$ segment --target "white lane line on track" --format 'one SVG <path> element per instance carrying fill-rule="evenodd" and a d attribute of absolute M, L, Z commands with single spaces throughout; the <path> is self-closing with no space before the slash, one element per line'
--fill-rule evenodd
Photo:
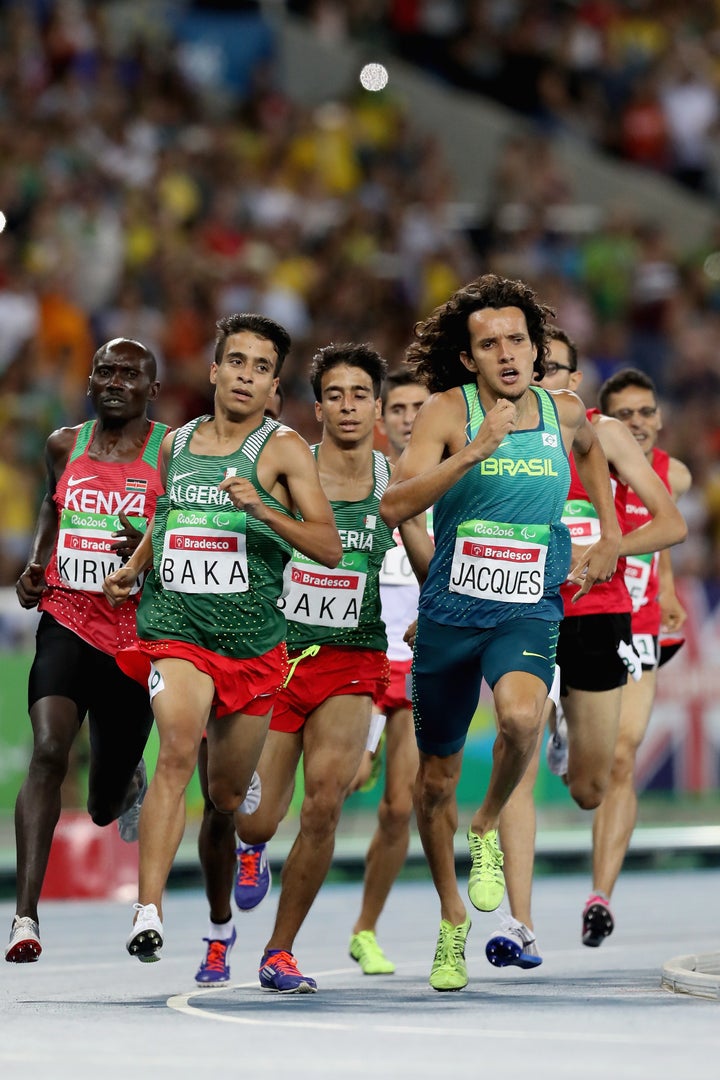
<path fill-rule="evenodd" d="M 276 1027 L 351 1032 L 372 1030 L 375 1034 L 389 1034 L 445 1036 L 449 1034 L 487 1040 L 518 1039 L 518 1028 L 504 1029 L 494 1028 L 485 1030 L 476 1028 L 402 1024 L 373 1024 L 365 1013 L 354 1022 L 335 1021 L 331 1020 L 291 1019 L 285 1010 L 277 1019 L 243 1015 L 239 1011 L 243 1005 L 238 1003 L 238 1013 L 218 1012 L 192 1005 L 190 1000 L 197 997 L 204 1001 L 228 990 L 259 989 L 256 981 L 240 983 L 228 983 L 215 988 L 199 987 L 187 993 L 168 997 L 166 1004 L 172 1010 L 201 1019 L 261 1027 Z M 638 1046 L 638 1032 L 600 1032 L 593 1030 L 569 1032 L 553 1030 L 528 1030 L 527 1038 L 545 1042 L 568 1043 L 591 1043 L 596 1042 Z M 357 970 L 347 967 L 317 972 L 317 978 L 346 974 Z M 653 1035 L 653 1045 L 676 1046 L 675 1036 L 664 1040 L 662 1036 Z M 720 1042 L 714 1032 L 707 1040 L 708 1046 L 717 1048 Z M 285 995 L 265 993 L 268 997 L 276 999 Z M 458 999 L 454 993 L 439 996 Z M 658 996 L 664 996 L 664 992 L 658 987 Z"/>

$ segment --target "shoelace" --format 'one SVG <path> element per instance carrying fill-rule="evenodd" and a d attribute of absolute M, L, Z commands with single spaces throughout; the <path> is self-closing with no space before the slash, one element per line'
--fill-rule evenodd
<path fill-rule="evenodd" d="M 464 923 L 459 926 L 454 928 L 452 932 L 447 934 L 441 934 L 437 945 L 435 957 L 435 962 L 439 962 L 444 966 L 448 965 L 456 966 L 460 958 L 463 954 L 464 946 Z"/>
<path fill-rule="evenodd" d="M 271 965 L 283 975 L 291 975 L 300 976 L 294 956 L 285 950 L 280 951 L 272 954 L 267 958 L 266 963 Z"/>
<path fill-rule="evenodd" d="M 218 972 L 223 972 L 225 969 L 225 961 L 227 950 L 227 942 L 216 940 L 209 940 L 207 956 L 203 967 L 207 970 Z"/>
<path fill-rule="evenodd" d="M 374 958 L 381 952 L 380 948 L 372 932 L 362 931 L 357 934 L 357 946 L 362 957 L 365 958 L 367 957 Z"/>
<path fill-rule="evenodd" d="M 239 865 L 238 884 L 242 886 L 256 887 L 258 883 L 261 857 L 261 852 L 247 850 L 240 853 L 239 860 Z"/>
<path fill-rule="evenodd" d="M 486 837 L 479 838 L 472 831 L 469 840 L 473 862 L 478 859 L 477 874 L 494 873 L 503 866 L 503 854 L 496 845 L 486 841 Z"/>

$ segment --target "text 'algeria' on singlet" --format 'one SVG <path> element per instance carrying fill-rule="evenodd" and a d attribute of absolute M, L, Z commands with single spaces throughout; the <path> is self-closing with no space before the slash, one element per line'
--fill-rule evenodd
<path fill-rule="evenodd" d="M 236 508 L 218 483 L 231 474 L 249 479 L 265 504 L 291 517 L 290 512 L 258 483 L 257 462 L 270 437 L 280 425 L 268 417 L 250 434 L 237 451 L 225 456 L 196 455 L 188 448 L 196 426 L 212 417 L 200 417 L 183 426 L 174 436 L 168 470 L 167 493 L 158 500 L 153 538 L 153 569 L 148 576 L 138 610 L 138 636 L 145 640 L 180 640 L 196 644 L 217 654 L 242 659 L 262 655 L 285 639 L 286 622 L 276 603 L 282 590 L 283 571 L 292 547 L 266 524 Z"/>
<path fill-rule="evenodd" d="M 343 548 L 343 556 L 337 568 L 323 567 L 295 551 L 285 576 L 288 586 L 280 604 L 288 620 L 287 639 L 288 650 L 293 651 L 315 644 L 387 650 L 387 637 L 380 606 L 379 575 L 385 553 L 394 546 L 392 534 L 379 515 L 379 504 L 388 482 L 390 469 L 387 461 L 380 451 L 373 451 L 373 489 L 366 498 L 358 501 L 330 501 Z M 318 446 L 312 450 L 317 458 Z"/>

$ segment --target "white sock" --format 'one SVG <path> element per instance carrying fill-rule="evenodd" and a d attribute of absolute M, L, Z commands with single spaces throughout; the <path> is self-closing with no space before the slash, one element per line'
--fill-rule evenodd
<path fill-rule="evenodd" d="M 234 925 L 231 917 L 226 923 L 216 924 L 211 921 L 209 924 L 209 932 L 208 936 L 210 940 L 215 940 L 224 941 L 228 940 L 232 937 Z"/>

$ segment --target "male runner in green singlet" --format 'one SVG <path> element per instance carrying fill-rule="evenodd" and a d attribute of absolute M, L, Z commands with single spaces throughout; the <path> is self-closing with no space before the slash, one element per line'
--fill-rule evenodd
<path fill-rule="evenodd" d="M 292 950 L 296 937 L 325 878 L 332 859 L 336 827 L 344 801 L 367 744 L 373 700 L 388 683 L 387 637 L 381 615 L 378 579 L 384 555 L 395 543 L 379 515 L 379 502 L 388 480 L 389 466 L 383 455 L 373 449 L 374 425 L 380 411 L 380 392 L 386 362 L 368 345 L 344 344 L 321 348 L 313 360 L 311 379 L 316 399 L 316 416 L 323 425 L 322 440 L 315 449 L 322 487 L 329 498 L 343 544 L 344 558 L 336 570 L 294 553 L 287 596 L 283 602 L 288 621 L 287 641 L 291 673 L 278 700 L 258 769 L 264 791 L 259 808 L 251 815 L 236 815 L 239 834 L 244 842 L 257 845 L 271 839 L 290 804 L 298 762 L 303 755 L 304 791 L 299 831 L 285 864 L 275 923 L 261 960 L 259 975 L 261 987 L 283 993 L 315 993 L 317 983 L 299 971 Z M 404 540 L 412 558 L 429 559 L 430 538 L 419 521 L 404 529 Z"/>
<path fill-rule="evenodd" d="M 167 494 L 159 500 L 153 528 L 124 568 L 106 579 L 105 592 L 112 605 L 123 601 L 141 570 L 154 561 L 138 612 L 138 648 L 118 655 L 119 664 L 140 679 L 147 678 L 160 739 L 158 762 L 141 814 L 139 897 L 133 929 L 127 943 L 128 952 L 146 962 L 157 960 L 163 942 L 162 893 L 185 827 L 185 789 L 196 766 L 201 737 L 207 728 L 208 794 L 217 809 L 231 814 L 244 799 L 262 748 L 277 692 L 287 673 L 285 617 L 276 605 L 282 590 L 284 567 L 293 549 L 333 567 L 343 554 L 329 503 L 320 486 L 316 465 L 304 440 L 292 430 L 263 415 L 291 342 L 285 330 L 272 320 L 250 313 L 220 319 L 210 380 L 215 387 L 214 415 L 194 420 L 164 440 L 161 467 Z"/>

